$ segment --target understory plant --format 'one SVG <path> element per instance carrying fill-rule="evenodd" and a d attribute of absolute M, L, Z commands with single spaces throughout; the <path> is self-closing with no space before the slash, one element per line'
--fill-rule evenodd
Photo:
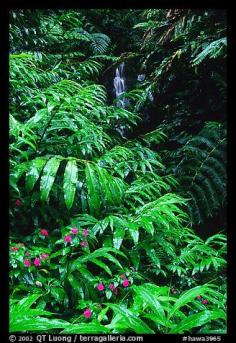
<path fill-rule="evenodd" d="M 99 30 L 80 10 L 19 10 L 11 12 L 10 39 L 11 49 L 9 58 L 10 70 L 10 217 L 11 231 L 9 244 L 10 286 L 10 332 L 94 333 L 206 333 L 226 333 L 226 238 L 223 227 L 217 228 L 217 233 L 206 238 L 199 237 L 194 230 L 194 224 L 201 222 L 223 204 L 223 191 L 225 187 L 224 155 L 225 133 L 223 126 L 209 121 L 198 135 L 187 135 L 175 152 L 164 147 L 173 136 L 166 123 L 130 138 L 121 134 L 121 128 L 131 134 L 142 122 L 142 104 L 148 101 L 143 94 L 150 91 L 148 82 L 139 89 L 135 87 L 129 94 L 131 101 L 125 109 L 109 101 L 107 91 L 101 80 L 102 72 L 111 64 L 121 60 L 113 54 L 112 39 Z M 194 55 L 193 64 L 199 64 L 215 51 L 218 45 L 224 47 L 225 42 L 211 43 L 205 54 Z M 147 27 L 141 22 L 136 28 Z M 142 15 L 156 15 L 145 11 Z"/>

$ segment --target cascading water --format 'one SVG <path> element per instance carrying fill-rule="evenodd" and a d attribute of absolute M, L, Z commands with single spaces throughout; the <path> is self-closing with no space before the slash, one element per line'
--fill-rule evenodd
<path fill-rule="evenodd" d="M 125 89 L 124 72 L 124 62 L 120 64 L 116 70 L 114 81 L 114 85 L 116 97 L 117 98 L 122 94 L 124 93 Z M 119 99 L 116 106 L 124 108 L 125 106 L 125 99 Z"/>
<path fill-rule="evenodd" d="M 125 88 L 124 69 L 124 62 L 120 64 L 116 69 L 114 81 L 114 86 L 116 98 L 117 98 L 125 92 L 126 88 Z M 119 124 L 115 126 L 116 130 L 119 134 L 120 134 L 122 138 L 125 138 L 125 127 Z M 127 103 L 127 99 L 123 98 L 117 101 L 117 106 L 123 108 L 125 108 L 125 106 Z"/>

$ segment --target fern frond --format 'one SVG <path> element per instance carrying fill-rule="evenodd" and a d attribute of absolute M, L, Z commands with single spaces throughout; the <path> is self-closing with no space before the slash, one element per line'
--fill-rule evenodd
<path fill-rule="evenodd" d="M 175 155 L 175 157 L 180 159 L 178 164 L 173 170 L 177 177 L 177 179 L 183 186 L 183 194 L 186 192 L 188 198 L 190 195 L 190 203 L 192 218 L 196 223 L 200 223 L 207 216 L 211 216 L 218 207 L 221 206 L 225 198 L 226 192 L 225 149 L 226 138 L 225 137 L 225 131 L 223 127 L 217 123 L 207 123 L 199 134 L 189 139 L 183 147 L 179 149 Z"/>
<path fill-rule="evenodd" d="M 205 46 L 201 52 L 196 55 L 192 61 L 192 65 L 194 66 L 198 65 L 203 62 L 206 58 L 212 58 L 214 59 L 218 57 L 226 54 L 227 41 L 226 37 L 224 37 L 219 39 L 218 39 L 210 43 L 206 43 Z"/>

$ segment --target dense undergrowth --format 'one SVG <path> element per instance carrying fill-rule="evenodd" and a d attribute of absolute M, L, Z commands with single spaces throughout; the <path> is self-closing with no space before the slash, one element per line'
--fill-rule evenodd
<path fill-rule="evenodd" d="M 213 218 L 225 208 L 226 162 L 225 149 L 226 144 L 225 113 L 226 89 L 224 63 L 226 55 L 225 20 L 223 11 L 159 10 L 125 10 L 115 11 L 105 10 L 19 10 L 10 12 L 10 201 L 10 332 L 92 333 L 226 333 L 226 246 L 225 223 L 216 223 Z M 108 101 L 107 91 L 102 83 L 104 70 L 115 68 L 123 61 L 137 74 L 144 74 L 143 82 L 136 81 L 122 96 L 129 101 L 124 109 Z M 206 237 L 196 234 L 196 228 L 209 217 L 216 226 L 214 233 Z M 149 123 L 144 121 L 145 111 L 149 111 Z M 118 127 L 126 133 L 121 135 Z M 118 13 L 120 20 L 115 20 Z"/>

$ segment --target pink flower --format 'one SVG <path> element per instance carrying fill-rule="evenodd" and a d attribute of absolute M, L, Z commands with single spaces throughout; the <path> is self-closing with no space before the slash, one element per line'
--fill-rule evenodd
<path fill-rule="evenodd" d="M 127 279 L 125 279 L 122 284 L 124 287 L 128 287 L 129 285 L 129 280 Z"/>
<path fill-rule="evenodd" d="M 18 198 L 15 203 L 16 206 L 20 206 L 21 204 L 21 202 Z"/>
<path fill-rule="evenodd" d="M 15 246 L 10 248 L 12 249 L 10 250 L 14 251 L 18 251 L 19 249 L 19 248 Z"/>
<path fill-rule="evenodd" d="M 68 243 L 69 243 L 73 240 L 72 239 L 70 235 L 68 235 L 64 237 L 64 241 Z"/>
<path fill-rule="evenodd" d="M 41 232 L 41 235 L 46 236 L 48 236 L 48 231 L 44 229 L 43 229 L 39 232 Z"/>
<path fill-rule="evenodd" d="M 195 298 L 199 300 L 201 299 L 201 295 L 199 295 Z"/>
<path fill-rule="evenodd" d="M 31 265 L 31 263 L 29 259 L 25 259 L 24 261 L 24 265 L 27 267 L 30 267 Z"/>
<path fill-rule="evenodd" d="M 41 259 L 47 259 L 49 255 L 45 253 L 43 253 L 40 255 Z"/>
<path fill-rule="evenodd" d="M 82 232 L 82 234 L 84 237 L 88 236 L 88 230 L 87 229 L 83 229 Z"/>
<path fill-rule="evenodd" d="M 202 304 L 206 305 L 208 302 L 205 298 L 202 302 Z"/>
<path fill-rule="evenodd" d="M 112 282 L 109 286 L 109 289 L 113 291 L 115 288 L 114 284 Z"/>
<path fill-rule="evenodd" d="M 87 246 L 87 242 L 86 241 L 82 241 L 81 244 L 82 247 L 86 247 Z"/>
<path fill-rule="evenodd" d="M 37 267 L 41 265 L 41 263 L 40 258 L 35 258 L 34 263 L 35 266 Z"/>
<path fill-rule="evenodd" d="M 71 231 L 72 234 L 77 234 L 78 233 L 78 229 L 76 228 L 72 228 Z"/>
<path fill-rule="evenodd" d="M 90 318 L 91 316 L 91 311 L 88 307 L 84 312 L 85 319 L 86 318 Z"/>
<path fill-rule="evenodd" d="M 99 283 L 97 287 L 97 288 L 99 291 L 103 291 L 105 288 L 103 284 L 101 283 Z"/>

